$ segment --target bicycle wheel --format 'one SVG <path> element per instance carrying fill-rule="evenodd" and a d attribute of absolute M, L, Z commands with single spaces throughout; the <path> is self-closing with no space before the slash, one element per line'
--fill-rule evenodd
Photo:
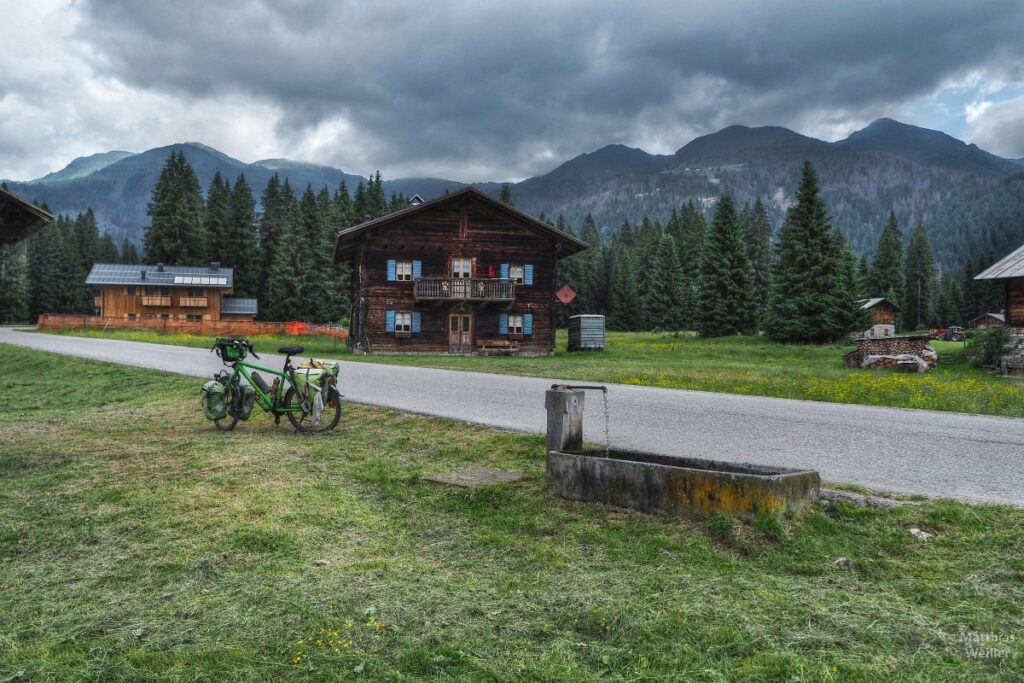
<path fill-rule="evenodd" d="M 329 400 L 324 406 L 318 420 L 314 423 L 312 414 L 306 411 L 298 412 L 290 411 L 286 413 L 289 420 L 298 431 L 306 433 L 323 433 L 334 429 L 340 421 L 342 410 L 342 403 L 340 394 L 333 385 L 329 390 Z M 285 409 L 294 408 L 301 408 L 302 401 L 293 387 L 289 387 L 285 395 L 283 404 Z"/>
<path fill-rule="evenodd" d="M 241 402 L 241 389 L 236 381 L 225 388 L 225 401 L 227 409 L 227 416 L 218 420 L 214 420 L 214 424 L 217 430 L 222 431 L 232 431 L 238 422 L 237 409 Z"/>

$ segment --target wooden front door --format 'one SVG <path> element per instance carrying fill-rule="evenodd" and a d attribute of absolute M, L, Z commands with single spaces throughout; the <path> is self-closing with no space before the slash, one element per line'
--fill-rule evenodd
<path fill-rule="evenodd" d="M 473 311 L 452 311 L 449 317 L 449 352 L 453 354 L 468 354 L 473 353 Z"/>

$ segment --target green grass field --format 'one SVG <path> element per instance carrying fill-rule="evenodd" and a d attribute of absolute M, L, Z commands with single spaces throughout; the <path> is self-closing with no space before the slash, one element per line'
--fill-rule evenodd
<path fill-rule="evenodd" d="M 349 360 L 546 377 L 579 381 L 604 382 L 857 404 L 1024 417 L 1024 385 L 968 363 L 963 343 L 935 342 L 940 364 L 936 370 L 922 375 L 846 369 L 842 364 L 842 355 L 854 347 L 850 345 L 782 345 L 755 336 L 708 339 L 668 333 L 608 333 L 606 352 L 567 353 L 564 329 L 558 335 L 556 355 L 548 357 L 473 357 L 437 355 L 372 356 L 346 355 Z M 338 356 L 344 352 L 344 344 L 322 338 L 269 337 L 255 338 L 257 349 L 273 349 L 298 339 L 312 355 Z M 89 336 L 104 336 L 206 347 L 212 342 L 208 337 L 118 331 L 110 332 L 89 331 Z"/>
<path fill-rule="evenodd" d="M 10 409 L 0 425 L 0 681 L 432 680 L 965 681 L 1024 679 L 1024 509 L 940 501 L 886 511 L 811 506 L 793 518 L 748 524 L 728 517 L 689 522 L 556 498 L 544 486 L 543 438 L 350 405 L 336 434 L 310 439 L 261 416 L 224 435 L 202 418 L 198 404 L 199 380 L 0 346 Z M 522 471 L 523 481 L 473 492 L 423 482 L 423 474 L 472 463 Z M 926 543 L 909 534 L 912 526 L 936 535 Z"/>

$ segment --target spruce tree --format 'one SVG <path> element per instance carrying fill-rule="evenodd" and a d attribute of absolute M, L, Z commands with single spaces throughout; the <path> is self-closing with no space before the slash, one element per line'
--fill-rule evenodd
<path fill-rule="evenodd" d="M 915 330 L 932 324 L 934 316 L 932 311 L 936 266 L 933 252 L 924 225 L 919 222 L 913 231 L 906 255 L 905 296 L 903 304 L 903 317 L 905 326 L 910 330 Z"/>
<path fill-rule="evenodd" d="M 0 324 L 6 325 L 29 322 L 30 317 L 30 300 L 27 249 L 24 243 L 9 245 L 0 245 Z"/>
<path fill-rule="evenodd" d="M 147 263 L 194 264 L 205 262 L 207 255 L 207 242 L 203 225 L 204 203 L 197 176 L 182 152 L 172 152 L 162 170 L 155 187 L 147 212 L 152 221 L 145 235 L 145 259 Z"/>
<path fill-rule="evenodd" d="M 765 207 L 760 198 L 757 198 L 745 226 L 745 237 L 747 245 L 747 254 L 754 272 L 754 287 L 759 319 L 766 315 L 770 280 L 770 274 L 773 256 L 771 241 L 772 235 L 772 226 Z"/>
<path fill-rule="evenodd" d="M 137 250 L 135 244 L 126 237 L 123 241 L 120 252 L 119 261 L 120 263 L 129 264 L 137 264 L 141 262 L 141 260 Z"/>
<path fill-rule="evenodd" d="M 504 182 L 501 186 L 500 194 L 499 199 L 504 203 L 510 206 L 514 206 L 512 196 L 510 183 Z"/>
<path fill-rule="evenodd" d="M 277 252 L 290 237 L 291 204 L 293 199 L 287 180 L 283 187 L 276 173 L 270 177 L 261 197 L 262 211 L 259 222 L 260 276 L 258 294 L 260 317 L 266 320 L 283 320 L 271 314 L 276 309 L 271 303 L 276 294 L 272 287 L 272 272 L 278 263 Z"/>
<path fill-rule="evenodd" d="M 720 198 L 702 247 L 700 272 L 697 286 L 696 327 L 701 336 L 711 337 L 755 332 L 756 328 L 756 311 L 753 286 L 754 273 L 749 261 L 732 200 L 728 194 Z"/>
<path fill-rule="evenodd" d="M 94 301 L 95 292 L 84 283 L 93 265 L 97 262 L 101 243 L 97 222 L 92 208 L 76 216 L 71 232 L 72 237 L 67 244 L 70 248 L 64 251 L 68 260 L 66 273 L 70 300 L 64 310 L 69 313 L 90 314 L 95 310 Z"/>
<path fill-rule="evenodd" d="M 105 231 L 101 238 L 95 262 L 100 263 L 116 263 L 120 262 L 120 252 L 115 242 L 109 232 Z"/>
<path fill-rule="evenodd" d="M 904 298 L 905 273 L 903 266 L 903 238 L 894 213 L 892 211 L 880 237 L 872 267 L 870 283 L 873 297 L 886 297 L 898 305 L 902 305 Z"/>
<path fill-rule="evenodd" d="M 678 256 L 678 248 L 673 237 L 667 233 L 659 236 L 648 270 L 650 285 L 643 300 L 645 325 L 650 329 L 667 330 L 678 330 L 684 327 L 684 308 L 686 301 L 684 290 L 684 279 Z"/>
<path fill-rule="evenodd" d="M 231 254 L 234 248 L 232 229 L 232 196 L 229 182 L 223 179 L 218 170 L 211 181 L 207 194 L 204 213 L 204 228 L 208 240 L 207 255 L 210 260 L 219 262 L 226 266 L 234 266 Z"/>
<path fill-rule="evenodd" d="M 816 172 L 809 161 L 805 161 L 796 205 L 789 210 L 779 236 L 778 260 L 774 263 L 765 332 L 774 340 L 786 342 L 824 342 L 836 339 L 843 333 L 838 328 L 841 320 L 855 318 L 855 314 L 846 314 L 845 310 L 858 305 L 843 292 L 839 247 L 829 221 L 826 208 L 820 197 Z"/>
<path fill-rule="evenodd" d="M 261 258 L 260 258 L 254 197 L 251 188 L 244 175 L 240 174 L 230 192 L 228 232 L 230 247 L 225 256 L 225 264 L 234 268 L 234 292 L 236 296 L 253 297 L 258 295 L 260 284 Z"/>
<path fill-rule="evenodd" d="M 639 286 L 636 263 L 631 250 L 624 250 L 616 253 L 613 262 L 609 295 L 608 314 L 608 325 L 611 329 L 622 330 L 638 330 L 641 320 Z"/>
<path fill-rule="evenodd" d="M 73 225 L 71 219 L 65 215 L 58 215 L 53 222 L 30 239 L 28 249 L 31 317 L 35 318 L 42 313 L 73 313 L 71 306 L 73 294 L 70 288 L 70 279 L 67 274 L 72 267 L 68 246 L 73 236 Z"/>
<path fill-rule="evenodd" d="M 573 257 L 579 259 L 580 281 L 581 288 L 576 290 L 580 300 L 576 310 L 583 314 L 606 314 L 608 307 L 608 284 L 610 280 L 604 249 L 596 223 L 589 212 L 581 225 L 580 239 L 588 244 L 589 249 Z"/>

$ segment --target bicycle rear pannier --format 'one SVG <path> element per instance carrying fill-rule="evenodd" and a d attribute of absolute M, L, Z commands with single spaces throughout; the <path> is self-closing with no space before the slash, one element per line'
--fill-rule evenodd
<path fill-rule="evenodd" d="M 325 385 L 324 383 L 325 371 L 318 369 L 307 368 L 296 370 L 294 375 L 295 381 L 295 389 L 300 398 L 311 398 L 316 392 L 321 392 Z"/>
<path fill-rule="evenodd" d="M 242 420 L 248 420 L 253 411 L 256 395 L 256 391 L 250 384 L 246 383 L 242 387 L 242 395 L 240 405 L 238 409 L 238 417 Z"/>
<path fill-rule="evenodd" d="M 214 380 L 210 380 L 204 384 L 201 390 L 201 406 L 206 417 L 211 420 L 217 420 L 222 419 L 227 416 L 227 407 L 225 403 L 225 385 L 218 381 Z"/>

